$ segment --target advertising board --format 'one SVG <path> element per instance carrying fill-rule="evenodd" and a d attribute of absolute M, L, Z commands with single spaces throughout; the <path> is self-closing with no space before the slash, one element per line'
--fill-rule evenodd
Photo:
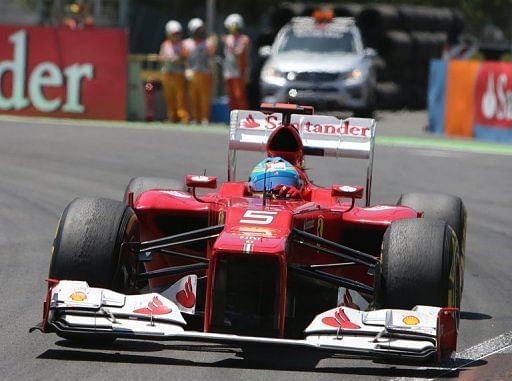
<path fill-rule="evenodd" d="M 127 71 L 127 32 L 120 29 L 96 29 L 70 30 L 65 28 L 0 26 L 0 113 L 18 115 L 43 116 L 97 119 L 115 119 L 122 120 L 126 118 Z"/>

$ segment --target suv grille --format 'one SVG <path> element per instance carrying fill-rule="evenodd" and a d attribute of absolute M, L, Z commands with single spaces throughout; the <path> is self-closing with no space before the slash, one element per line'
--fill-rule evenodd
<path fill-rule="evenodd" d="M 302 73 L 297 73 L 296 76 L 295 80 L 297 81 L 318 82 L 326 82 L 335 81 L 339 78 L 339 73 L 316 72 L 300 72 Z"/>

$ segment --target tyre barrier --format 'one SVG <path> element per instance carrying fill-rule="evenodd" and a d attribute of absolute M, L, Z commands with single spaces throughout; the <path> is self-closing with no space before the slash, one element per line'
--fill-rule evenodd
<path fill-rule="evenodd" d="M 454 13 L 448 8 L 437 8 L 425 6 L 402 5 L 398 7 L 397 12 L 399 15 L 400 24 L 403 29 L 410 31 L 437 31 L 448 32 L 454 19 Z"/>
<path fill-rule="evenodd" d="M 377 108 L 380 109 L 396 110 L 404 107 L 404 92 L 401 86 L 397 83 L 392 81 L 386 82 L 377 82 L 376 88 Z"/>
<path fill-rule="evenodd" d="M 462 31 L 464 24 L 461 11 L 445 8 L 437 8 L 425 6 L 404 5 L 398 6 L 383 4 L 372 4 L 364 7 L 357 18 L 357 23 L 361 30 L 365 44 L 376 49 L 383 60 L 376 60 L 377 76 L 377 100 L 378 108 L 386 108 L 395 109 L 405 107 L 412 109 L 422 109 L 426 107 L 427 97 L 427 85 L 430 60 L 440 58 L 447 43 L 454 43 Z"/>
<path fill-rule="evenodd" d="M 418 82 L 409 83 L 405 90 L 407 95 L 406 96 L 406 105 L 408 109 L 415 110 L 425 109 L 427 104 L 427 84 L 422 81 Z"/>
<path fill-rule="evenodd" d="M 304 10 L 305 4 L 303 3 L 299 3 L 283 2 L 283 3 L 278 4 L 276 12 L 281 12 L 284 10 L 289 11 L 292 17 L 298 16 L 302 14 Z"/>
<path fill-rule="evenodd" d="M 382 32 L 391 29 L 400 29 L 400 16 L 397 7 L 389 4 L 373 4 L 365 7 L 360 13 L 357 18 L 357 22 L 363 33 L 366 31 L 375 31 Z"/>
<path fill-rule="evenodd" d="M 363 9 L 363 5 L 362 4 L 352 3 L 347 3 L 345 4 L 339 4 L 333 6 L 334 14 L 338 17 L 352 17 L 356 19 L 358 18 L 360 14 Z"/>
<path fill-rule="evenodd" d="M 447 42 L 447 34 L 442 32 L 431 32 L 415 31 L 410 34 L 412 42 L 413 47 L 412 52 L 413 56 L 416 61 L 428 61 L 433 58 L 440 58 L 442 55 L 443 49 Z"/>
<path fill-rule="evenodd" d="M 382 59 L 384 65 L 377 61 L 375 65 L 377 66 L 377 82 L 385 82 L 392 81 L 400 83 L 403 87 L 407 87 L 407 84 L 418 83 L 427 83 L 429 72 L 429 66 L 428 62 L 424 63 L 420 62 L 414 65 L 410 65 L 387 63 Z"/>
<path fill-rule="evenodd" d="M 377 81 L 379 82 L 383 82 L 388 81 L 392 78 L 393 74 L 391 69 L 388 68 L 388 64 L 386 62 L 381 56 L 376 56 L 373 62 L 373 63 L 375 67 L 377 76 Z"/>
<path fill-rule="evenodd" d="M 379 42 L 377 45 L 377 49 L 380 55 L 389 63 L 401 63 L 410 61 L 413 56 L 413 42 L 410 34 L 399 30 L 392 30 L 385 33 L 384 37 Z"/>

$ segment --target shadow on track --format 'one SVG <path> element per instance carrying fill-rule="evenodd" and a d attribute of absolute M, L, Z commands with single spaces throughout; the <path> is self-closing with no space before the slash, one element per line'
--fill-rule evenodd
<path fill-rule="evenodd" d="M 320 352 L 306 352 L 298 350 L 287 350 L 267 348 L 264 356 L 257 357 L 254 352 L 248 351 L 245 355 L 242 350 L 220 345 L 203 345 L 177 344 L 169 345 L 160 343 L 120 340 L 108 345 L 83 345 L 62 339 L 55 344 L 66 349 L 50 349 L 39 355 L 39 359 L 88 362 L 144 364 L 171 366 L 188 366 L 214 368 L 249 369 L 302 372 L 361 375 L 382 377 L 429 378 L 444 376 L 457 377 L 460 373 L 472 368 L 486 364 L 486 361 L 481 360 L 468 364 L 467 360 L 457 359 L 441 366 L 437 365 L 433 366 L 418 364 L 363 360 L 368 362 L 368 366 L 361 366 L 362 361 L 358 359 L 348 366 L 346 362 L 340 363 L 340 367 L 330 366 L 324 366 L 316 367 L 321 359 L 327 358 L 347 360 L 347 357 L 330 356 Z M 210 362 L 172 358 L 163 353 L 161 357 L 142 353 L 161 352 L 166 350 L 171 351 L 201 352 L 231 354 L 232 357 Z"/>
<path fill-rule="evenodd" d="M 218 353 L 235 353 L 238 352 L 229 347 L 218 344 L 166 344 L 157 342 L 129 340 L 119 340 L 109 343 L 97 343 L 93 344 L 89 343 L 77 342 L 69 340 L 61 340 L 55 343 L 61 347 L 73 349 L 102 350 L 129 352 L 159 352 L 167 350 L 203 352 Z"/>
<path fill-rule="evenodd" d="M 467 320 L 483 320 L 492 319 L 493 317 L 487 314 L 480 313 L 476 312 L 462 311 L 460 313 L 460 319 Z"/>

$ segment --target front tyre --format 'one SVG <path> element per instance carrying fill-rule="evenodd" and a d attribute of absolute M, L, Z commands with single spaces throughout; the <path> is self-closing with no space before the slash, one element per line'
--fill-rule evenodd
<path fill-rule="evenodd" d="M 466 232 L 467 222 L 467 214 L 465 206 L 461 198 L 456 196 L 444 194 L 415 192 L 411 193 L 402 194 L 396 204 L 409 207 L 417 211 L 422 212 L 424 217 L 440 219 L 446 221 L 449 226 L 454 230 L 458 240 L 460 255 L 460 288 L 462 293 L 463 288 L 465 260 Z"/>
<path fill-rule="evenodd" d="M 131 208 L 122 202 L 103 198 L 79 198 L 72 201 L 65 209 L 59 222 L 53 246 L 53 253 L 48 276 L 61 280 L 78 280 L 85 281 L 92 287 L 106 288 L 125 293 L 134 291 L 136 287 L 136 279 L 137 267 L 134 256 L 125 243 L 136 241 L 140 241 L 139 223 L 136 216 Z"/>
<path fill-rule="evenodd" d="M 441 307 L 459 307 L 460 293 L 459 249 L 457 239 L 453 230 L 445 221 L 434 219 L 421 218 L 401 220 L 392 222 L 384 235 L 380 268 L 376 275 L 376 304 L 378 308 L 410 309 L 417 305 L 427 305 Z"/>
<path fill-rule="evenodd" d="M 174 179 L 163 178 L 149 177 L 137 177 L 131 179 L 128 184 L 125 190 L 123 200 L 126 204 L 128 201 L 128 194 L 133 192 L 133 200 L 135 201 L 139 195 L 146 191 L 154 189 L 176 190 L 185 192 L 186 188 L 182 181 Z"/>

